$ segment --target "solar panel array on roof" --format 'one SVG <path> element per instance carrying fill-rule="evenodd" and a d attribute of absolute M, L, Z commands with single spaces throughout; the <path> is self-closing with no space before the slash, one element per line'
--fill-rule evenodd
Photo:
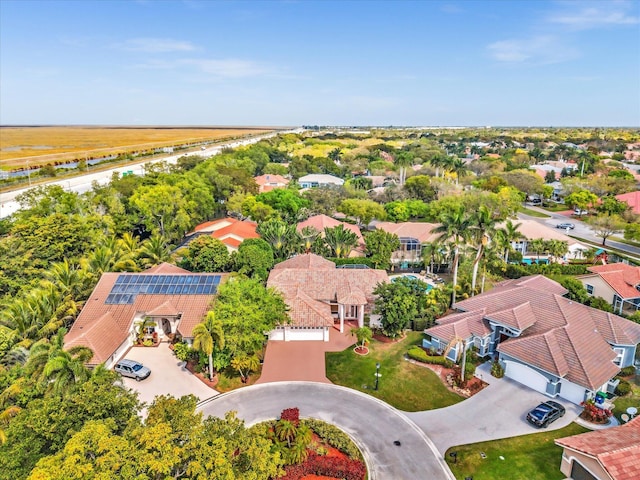
<path fill-rule="evenodd" d="M 177 295 L 214 295 L 221 280 L 221 275 L 120 275 L 116 281 L 105 301 L 105 304 L 132 304 L 138 294 Z"/>

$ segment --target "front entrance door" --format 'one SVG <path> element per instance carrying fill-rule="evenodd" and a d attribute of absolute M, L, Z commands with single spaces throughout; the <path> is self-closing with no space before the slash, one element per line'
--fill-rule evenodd
<path fill-rule="evenodd" d="M 169 320 L 165 318 L 163 318 L 162 321 L 162 329 L 164 334 L 167 335 L 171 334 L 171 325 Z"/>

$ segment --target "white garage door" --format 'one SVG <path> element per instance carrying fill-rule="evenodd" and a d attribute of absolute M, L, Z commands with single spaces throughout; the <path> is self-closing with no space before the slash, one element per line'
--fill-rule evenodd
<path fill-rule="evenodd" d="M 285 334 L 285 340 L 288 341 L 321 340 L 323 340 L 323 335 L 324 329 L 303 329 L 287 328 Z"/>
<path fill-rule="evenodd" d="M 585 388 L 576 384 L 564 380 L 561 382 L 561 386 L 559 396 L 576 404 L 580 404 L 581 402 L 585 400 Z"/>
<path fill-rule="evenodd" d="M 505 377 L 506 376 L 539 392 L 546 394 L 546 388 L 548 381 L 545 377 L 529 367 L 525 365 L 515 362 L 506 361 Z"/>

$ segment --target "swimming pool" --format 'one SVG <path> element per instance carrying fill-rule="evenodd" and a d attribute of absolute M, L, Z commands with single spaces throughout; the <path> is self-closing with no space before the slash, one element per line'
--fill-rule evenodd
<path fill-rule="evenodd" d="M 390 278 L 393 283 L 394 282 L 398 279 L 401 278 L 408 278 L 412 280 L 418 280 L 423 281 L 426 285 L 425 291 L 428 292 L 433 289 L 433 285 L 430 284 L 426 282 L 422 279 L 414 275 L 406 274 L 398 276 Z"/>

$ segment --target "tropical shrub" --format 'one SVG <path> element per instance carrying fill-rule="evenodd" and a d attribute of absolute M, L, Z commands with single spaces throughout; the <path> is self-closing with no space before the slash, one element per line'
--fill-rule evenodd
<path fill-rule="evenodd" d="M 615 390 L 615 394 L 619 396 L 624 396 L 630 393 L 632 388 L 631 389 L 631 384 L 627 380 L 621 379 L 619 379 L 619 383 Z"/>
<path fill-rule="evenodd" d="M 601 408 L 595 405 L 595 401 L 591 399 L 581 403 L 580 405 L 584 407 L 584 411 L 581 413 L 581 417 L 590 422 L 595 423 L 605 423 L 612 414 L 611 410 Z"/>
<path fill-rule="evenodd" d="M 505 373 L 504 368 L 497 360 L 492 363 L 491 370 L 490 374 L 496 378 L 503 378 Z"/>
<path fill-rule="evenodd" d="M 280 420 L 286 421 L 290 421 L 296 425 L 298 425 L 299 421 L 299 409 L 296 407 L 292 408 L 283 409 L 281 413 Z"/>
<path fill-rule="evenodd" d="M 630 376 L 635 375 L 636 371 L 635 366 L 631 365 L 621 369 L 619 376 L 622 377 L 626 377 Z"/>
<path fill-rule="evenodd" d="M 432 356 L 427 354 L 422 348 L 415 346 L 410 349 L 407 353 L 408 357 L 412 359 L 420 362 L 439 365 L 443 366 L 447 368 L 452 368 L 453 362 L 445 357 L 443 356 Z"/>
<path fill-rule="evenodd" d="M 308 426 L 321 438 L 329 445 L 341 451 L 353 459 L 362 459 L 361 453 L 348 435 L 341 430 L 334 426 L 325 422 L 313 419 L 306 419 L 301 422 Z"/>
<path fill-rule="evenodd" d="M 191 353 L 192 349 L 189 345 L 183 342 L 175 344 L 173 350 L 177 358 L 182 361 L 186 361 L 189 357 Z"/>

